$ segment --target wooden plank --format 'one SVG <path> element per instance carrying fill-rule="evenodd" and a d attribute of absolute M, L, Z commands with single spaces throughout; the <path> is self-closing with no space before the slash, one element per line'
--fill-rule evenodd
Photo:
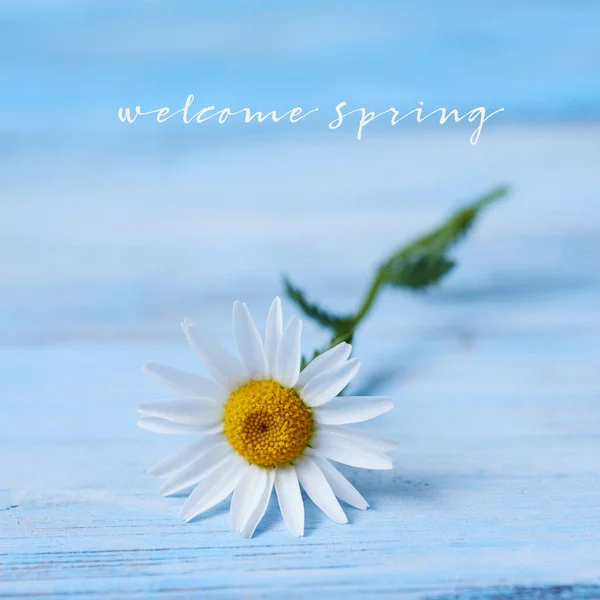
<path fill-rule="evenodd" d="M 435 200 L 443 195 L 432 187 L 416 202 L 383 201 L 380 215 L 388 224 L 381 234 L 374 219 L 352 246 L 334 250 L 344 235 L 324 242 L 323 256 L 341 266 L 334 279 L 316 247 L 322 224 L 313 225 L 307 257 L 298 251 L 307 246 L 306 229 L 289 230 L 291 255 L 274 227 L 260 235 L 237 228 L 239 245 L 178 279 L 170 274 L 193 236 L 178 241 L 174 222 L 159 236 L 154 229 L 167 214 L 164 206 L 135 230 L 136 244 L 155 239 L 155 250 L 166 253 L 159 269 L 147 253 L 138 261 L 117 226 L 101 222 L 87 245 L 72 232 L 51 242 L 58 267 L 47 279 L 34 279 L 49 263 L 33 264 L 25 253 L 14 259 L 31 270 L 19 282 L 17 266 L 4 265 L 1 365 L 3 391 L 0 436 L 0 597 L 144 597 L 199 596 L 340 597 L 361 593 L 367 597 L 520 598 L 592 598 L 598 596 L 600 525 L 599 283 L 598 203 L 591 204 L 592 174 L 586 166 L 598 152 L 577 129 L 555 134 L 564 145 L 544 145 L 545 134 L 532 133 L 504 164 L 507 173 L 535 147 L 546 157 L 520 174 L 521 192 L 485 220 L 460 255 L 463 266 L 449 283 L 423 299 L 388 293 L 356 342 L 364 367 L 357 384 L 394 396 L 397 410 L 372 424 L 381 434 L 400 440 L 394 472 L 372 473 L 343 469 L 373 506 L 365 513 L 348 508 L 349 526 L 333 525 L 307 501 L 307 536 L 297 541 L 286 533 L 273 498 L 267 516 L 251 541 L 229 531 L 225 504 L 191 525 L 179 522 L 180 498 L 159 498 L 156 483 L 144 469 L 183 441 L 136 430 L 135 403 L 162 394 L 138 369 L 148 359 L 194 369 L 194 360 L 177 334 L 177 322 L 188 311 L 222 338 L 229 335 L 229 304 L 239 293 L 262 318 L 276 284 L 275 273 L 289 259 L 314 296 L 350 306 L 373 259 L 399 237 L 389 224 L 394 218 L 403 232 L 435 220 L 445 207 Z M 261 286 L 236 279 L 236 257 L 246 244 L 252 251 L 241 260 L 256 265 L 275 247 L 285 249 L 267 265 L 274 275 L 260 280 Z M 549 164 L 560 164 L 578 191 L 569 207 L 552 182 L 539 190 Z M 139 278 L 132 282 L 97 246 L 111 231 L 133 271 L 142 264 Z M 79 243 L 92 259 L 89 290 L 82 262 L 62 263 L 70 245 Z M 200 255 L 220 247 L 210 235 L 190 245 Z M 21 208 L 4 209 L 4 230 L 24 216 Z M 359 228 L 361 194 L 346 223 Z M 342 195 L 326 210 L 325 223 L 334 223 Z M 318 330 L 307 327 L 306 348 L 321 339 Z M 271 197 L 251 210 L 267 216 L 272 208 Z M 61 309 L 60 298 L 65 289 L 73 292 Z M 496 140 L 506 155 L 510 138 Z M 233 268 L 219 280 L 215 269 Z M 489 153 L 483 164 L 491 165 L 497 154 Z M 208 277 L 199 287 L 205 265 Z M 175 282 L 173 294 L 163 291 Z"/>

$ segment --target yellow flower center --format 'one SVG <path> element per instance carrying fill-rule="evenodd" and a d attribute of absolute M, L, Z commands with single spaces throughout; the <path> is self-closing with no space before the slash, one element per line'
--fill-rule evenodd
<path fill-rule="evenodd" d="M 297 393 L 292 389 L 285 387 L 273 380 L 250 380 L 248 383 L 231 393 L 224 407 L 224 432 L 235 451 L 251 463 L 263 466 L 275 466 L 290 462 L 304 450 L 313 432 L 313 419 L 310 408 L 305 405 Z"/>

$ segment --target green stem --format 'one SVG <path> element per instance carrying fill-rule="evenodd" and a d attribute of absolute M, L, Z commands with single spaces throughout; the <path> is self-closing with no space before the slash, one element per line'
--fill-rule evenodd
<path fill-rule="evenodd" d="M 351 342 L 354 334 L 358 326 L 366 316 L 370 310 L 378 294 L 383 278 L 381 269 L 378 270 L 359 308 L 353 317 L 349 318 L 349 327 L 343 334 L 335 336 L 321 349 L 314 355 L 319 355 L 342 342 Z"/>
<path fill-rule="evenodd" d="M 381 269 L 378 269 L 376 274 L 357 312 L 353 318 L 353 331 L 369 312 L 377 295 L 382 282 L 383 277 Z"/>

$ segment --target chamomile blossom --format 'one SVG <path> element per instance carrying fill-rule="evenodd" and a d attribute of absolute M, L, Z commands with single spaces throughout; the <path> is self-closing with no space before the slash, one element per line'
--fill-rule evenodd
<path fill-rule="evenodd" d="M 230 527 L 250 538 L 265 513 L 274 487 L 285 524 L 293 535 L 302 536 L 304 532 L 304 507 L 301 490 L 335 523 L 347 523 L 347 518 L 337 498 L 363 511 L 369 504 L 329 460 L 365 469 L 392 469 L 392 460 L 386 455 L 396 447 L 395 443 L 346 426 L 373 418 L 390 410 L 393 406 L 389 398 L 378 397 L 338 396 L 358 372 L 358 358 L 350 358 L 351 346 L 342 342 L 316 358 L 301 371 L 301 321 L 293 317 L 284 328 L 280 300 L 276 297 L 269 311 L 263 340 L 245 304 L 235 301 L 233 309 L 233 329 L 240 361 L 219 344 L 207 337 L 193 321 L 185 318 L 182 327 L 188 342 L 212 379 L 154 363 L 145 364 L 144 371 L 179 395 L 181 399 L 150 401 L 138 405 L 140 427 L 157 433 L 196 434 L 198 439 L 151 468 L 149 473 L 166 478 L 160 493 L 170 495 L 192 490 L 182 507 L 181 517 L 189 521 L 224 500 L 231 494 Z"/>

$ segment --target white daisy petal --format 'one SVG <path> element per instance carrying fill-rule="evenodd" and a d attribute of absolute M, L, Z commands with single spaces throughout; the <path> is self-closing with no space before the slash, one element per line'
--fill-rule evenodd
<path fill-rule="evenodd" d="M 224 389 L 214 381 L 188 372 L 157 363 L 149 362 L 143 366 L 142 371 L 147 374 L 166 387 L 185 397 L 190 397 L 208 400 L 215 402 L 221 403 L 226 399 L 227 395 Z"/>
<path fill-rule="evenodd" d="M 144 416 L 138 419 L 137 424 L 140 428 L 157 433 L 170 434 L 186 434 L 213 433 L 222 428 L 222 424 L 218 425 L 209 424 L 203 425 L 196 424 L 192 425 L 177 423 L 161 418 Z"/>
<path fill-rule="evenodd" d="M 301 358 L 301 340 L 302 322 L 295 317 L 292 317 L 284 329 L 278 351 L 275 366 L 274 378 L 285 387 L 294 387 L 298 379 L 300 370 Z"/>
<path fill-rule="evenodd" d="M 267 470 L 256 465 L 250 464 L 236 487 L 232 497 L 230 509 L 230 525 L 232 531 L 240 531 L 249 519 L 257 505 L 266 487 L 268 480 Z"/>
<path fill-rule="evenodd" d="M 350 344 L 343 342 L 325 352 L 310 362 L 301 372 L 295 388 L 300 394 L 303 388 L 311 379 L 329 369 L 347 360 L 351 353 L 352 347 Z"/>
<path fill-rule="evenodd" d="M 217 434 L 213 435 L 208 435 L 185 446 L 175 453 L 162 460 L 148 470 L 148 474 L 159 477 L 164 477 L 169 475 L 190 463 L 195 458 L 207 448 L 211 448 L 226 440 L 223 434 Z"/>
<path fill-rule="evenodd" d="M 234 389 L 247 378 L 247 373 L 243 365 L 227 350 L 221 345 L 200 332 L 196 325 L 188 319 L 182 323 L 182 327 L 191 348 L 196 354 L 211 376 L 228 391 Z"/>
<path fill-rule="evenodd" d="M 197 456 L 187 465 L 173 474 L 165 481 L 160 490 L 160 493 L 165 496 L 176 494 L 187 488 L 196 484 L 216 470 L 221 467 L 234 452 L 231 447 L 226 441 L 221 443 L 207 448 Z"/>
<path fill-rule="evenodd" d="M 337 462 L 355 467 L 361 468 L 382 470 L 391 469 L 393 466 L 392 461 L 388 456 L 383 453 L 360 444 L 348 438 L 333 432 L 317 429 L 316 433 L 311 440 L 311 447 L 320 454 Z"/>
<path fill-rule="evenodd" d="M 151 417 L 156 417 L 183 424 L 190 425 L 216 425 L 222 417 L 223 409 L 212 402 L 193 399 L 177 399 L 175 400 L 164 400 L 148 401 L 138 404 L 137 408 L 138 412 Z"/>
<path fill-rule="evenodd" d="M 275 474 L 275 488 L 282 516 L 287 527 L 291 534 L 297 537 L 302 537 L 304 534 L 304 507 L 297 475 L 295 469 L 292 465 L 282 466 L 277 468 Z"/>
<path fill-rule="evenodd" d="M 233 309 L 233 326 L 236 343 L 239 354 L 247 370 L 250 377 L 254 379 L 264 379 L 268 377 L 269 369 L 261 337 L 259 332 L 250 314 L 246 305 L 236 300 Z"/>
<path fill-rule="evenodd" d="M 235 488 L 238 482 L 247 468 L 248 463 L 235 453 L 231 453 L 224 464 L 201 481 L 185 502 L 180 513 L 183 520 L 187 522 L 224 500 Z"/>
<path fill-rule="evenodd" d="M 326 459 L 316 454 L 310 453 L 325 476 L 334 493 L 338 498 L 360 510 L 366 510 L 369 505 L 367 502 L 351 483 Z"/>
<path fill-rule="evenodd" d="M 255 529 L 262 519 L 267 509 L 272 493 L 275 474 L 275 469 L 269 469 L 267 472 L 267 482 L 262 494 L 255 508 L 240 531 L 244 537 L 250 538 L 254 533 Z"/>
<path fill-rule="evenodd" d="M 387 453 L 396 450 L 398 446 L 397 442 L 377 436 L 365 431 L 347 427 L 331 425 L 319 425 L 318 429 L 322 432 L 330 432 L 347 438 L 359 444 L 367 447 L 379 452 Z"/>
<path fill-rule="evenodd" d="M 272 378 L 274 374 L 277 354 L 279 347 L 283 330 L 283 318 L 280 298 L 276 297 L 271 305 L 266 322 L 265 339 L 264 345 L 265 353 L 269 366 L 269 374 Z"/>
<path fill-rule="evenodd" d="M 305 455 L 300 460 L 295 463 L 296 472 L 300 483 L 313 502 L 330 518 L 335 522 L 341 524 L 347 523 L 346 515 L 341 507 L 323 473 L 315 462 L 315 461 Z"/>
<path fill-rule="evenodd" d="M 313 409 L 313 415 L 316 421 L 322 424 L 339 425 L 362 422 L 371 419 L 391 410 L 394 406 L 390 399 L 385 397 L 375 397 L 343 396 L 335 398 L 322 407 L 317 407 Z"/>
<path fill-rule="evenodd" d="M 311 379 L 304 387 L 301 395 L 304 402 L 310 407 L 316 407 L 324 404 L 336 396 L 344 389 L 357 373 L 360 363 L 356 357 L 343 363 L 337 365 L 325 371 Z"/>

